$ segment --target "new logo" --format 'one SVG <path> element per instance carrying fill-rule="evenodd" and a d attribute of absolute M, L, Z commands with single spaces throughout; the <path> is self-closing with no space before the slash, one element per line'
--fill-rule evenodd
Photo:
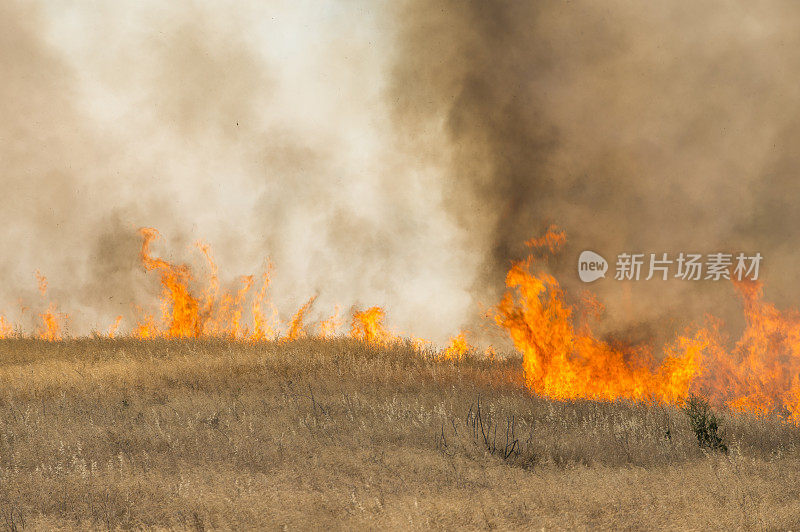
<path fill-rule="evenodd" d="M 592 282 L 604 276 L 608 269 L 608 263 L 602 256 L 592 251 L 586 250 L 580 254 L 578 262 L 578 274 L 581 280 L 587 283 Z"/>

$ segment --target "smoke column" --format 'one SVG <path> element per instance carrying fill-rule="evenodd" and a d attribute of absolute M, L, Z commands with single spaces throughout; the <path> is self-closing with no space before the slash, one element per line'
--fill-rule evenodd
<path fill-rule="evenodd" d="M 800 102 L 798 88 L 792 81 L 800 72 L 796 31 L 800 7 L 786 1 L 680 3 L 588 2 L 407 2 L 398 10 L 400 55 L 393 73 L 397 121 L 412 135 L 435 129 L 446 141 L 445 206 L 482 252 L 483 262 L 473 286 L 475 293 L 494 300 L 508 263 L 524 253 L 523 242 L 553 222 L 566 230 L 569 244 L 563 259 L 553 266 L 569 289 L 581 289 L 575 271 L 578 254 L 584 249 L 599 251 L 612 261 L 620 252 L 666 253 L 762 252 L 768 296 L 785 305 L 796 301 L 799 287 L 796 281 L 798 212 L 793 205 L 798 192 L 797 157 L 798 128 L 794 116 Z M 666 333 L 709 312 L 725 316 L 739 312 L 729 283 L 643 282 L 626 284 L 604 281 L 591 286 L 607 304 L 612 327 L 638 329 L 645 336 Z"/>
<path fill-rule="evenodd" d="M 198 260 L 190 245 L 199 238 L 209 242 L 229 283 L 237 274 L 258 273 L 269 256 L 275 265 L 272 294 L 284 318 L 316 293 L 315 313 L 326 316 L 335 305 L 385 305 L 394 329 L 440 341 L 463 325 L 477 330 L 476 316 L 497 299 L 509 262 L 525 253 L 523 242 L 555 222 L 568 232 L 565 255 L 551 265 L 570 289 L 580 289 L 574 269 L 578 252 L 590 248 L 608 257 L 620 252 L 673 252 L 760 251 L 765 257 L 766 296 L 784 305 L 796 301 L 797 149 L 798 7 L 787 1 L 636 4 L 628 2 L 353 2 L 244 2 L 234 10 L 223 2 L 62 2 L 4 2 L 0 9 L 0 62 L 4 76 L 0 112 L 3 208 L 0 212 L 0 304 L 9 313 L 38 302 L 34 271 L 48 275 L 51 295 L 71 317 L 71 333 L 103 329 L 120 313 L 130 327 L 134 305 L 152 306 L 158 283 L 139 264 L 137 227 L 156 226 L 165 237 L 154 251 L 175 260 Z M 606 280 L 591 286 L 608 305 L 609 333 L 655 336 L 710 312 L 738 314 L 731 288 L 724 283 L 616 283 Z"/>
<path fill-rule="evenodd" d="M 335 307 L 386 305 L 394 329 L 441 339 L 466 318 L 470 308 L 470 281 L 478 253 L 465 248 L 463 232 L 444 210 L 437 170 L 408 154 L 394 133 L 390 107 L 385 100 L 390 44 L 382 27 L 390 22 L 370 4 L 244 3 L 234 12 L 225 3 L 38 3 L 3 3 L 1 62 L 7 75 L 3 87 L 1 154 L 5 195 L 2 223 L 2 306 L 12 314 L 20 297 L 33 307 L 38 303 L 34 271 L 48 275 L 51 295 L 71 317 L 72 333 L 104 328 L 120 313 L 130 327 L 134 304 L 153 307 L 158 279 L 146 275 L 138 260 L 138 226 L 154 226 L 165 236 L 154 250 L 176 261 L 198 261 L 190 245 L 199 238 L 209 242 L 229 282 L 239 274 L 260 272 L 269 257 L 274 264 L 272 295 L 285 318 L 314 293 L 319 295 L 314 308 L 322 317 Z"/>

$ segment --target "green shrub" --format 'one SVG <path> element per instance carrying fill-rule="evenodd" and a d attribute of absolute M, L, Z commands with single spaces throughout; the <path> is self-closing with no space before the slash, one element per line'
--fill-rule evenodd
<path fill-rule="evenodd" d="M 698 443 L 701 448 L 727 453 L 727 446 L 724 442 L 720 433 L 720 423 L 706 399 L 700 396 L 690 395 L 683 408 L 684 412 L 690 420 L 691 427 L 696 436 Z"/>

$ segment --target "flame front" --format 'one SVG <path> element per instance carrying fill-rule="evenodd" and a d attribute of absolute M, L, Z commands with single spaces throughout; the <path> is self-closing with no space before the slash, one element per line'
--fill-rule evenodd
<path fill-rule="evenodd" d="M 563 292 L 555 278 L 543 272 L 535 275 L 530 272 L 531 257 L 514 264 L 507 275 L 506 284 L 509 289 L 497 307 L 496 322 L 509 333 L 515 346 L 523 355 L 523 368 L 526 385 L 536 392 L 553 398 L 564 399 L 584 398 L 608 400 L 622 398 L 673 401 L 686 395 L 691 378 L 696 373 L 699 359 L 694 339 L 680 338 L 679 343 L 687 349 L 670 353 L 656 370 L 651 368 L 651 354 L 642 348 L 624 350 L 597 339 L 587 324 L 579 328 L 573 323 L 572 308 L 565 303 Z"/>
<path fill-rule="evenodd" d="M 795 310 L 781 311 L 773 305 L 762 300 L 763 293 L 761 283 L 751 282 L 736 282 L 735 286 L 742 300 L 746 325 L 740 338 L 730 350 L 725 348 L 725 336 L 721 333 L 722 323 L 712 318 L 702 333 L 709 339 L 706 353 L 708 370 L 698 380 L 698 390 L 733 409 L 763 413 L 776 412 L 784 414 L 795 421 L 800 421 L 800 314 Z"/>
<path fill-rule="evenodd" d="M 667 348 L 659 365 L 654 363 L 650 348 L 611 345 L 595 336 L 586 320 L 578 324 L 559 284 L 554 277 L 544 272 L 532 273 L 533 256 L 513 264 L 506 278 L 507 291 L 496 309 L 495 320 L 509 335 L 517 349 L 522 353 L 525 384 L 535 393 L 558 399 L 584 398 L 601 400 L 630 399 L 680 403 L 691 392 L 701 393 L 715 403 L 737 410 L 761 413 L 777 413 L 800 423 L 800 313 L 794 310 L 782 311 L 762 300 L 762 284 L 753 282 L 735 282 L 734 286 L 743 301 L 746 326 L 739 340 L 730 347 L 723 332 L 721 320 L 709 317 L 708 323 L 691 335 L 681 335 Z M 561 233 L 554 233 L 552 228 L 544 237 L 528 241 L 533 248 L 547 247 L 552 252 L 564 241 Z M 589 312 L 597 313 L 599 303 L 590 295 L 588 299 Z"/>
<path fill-rule="evenodd" d="M 507 334 L 523 357 L 522 370 L 525 384 L 532 392 L 556 399 L 641 400 L 680 403 L 691 393 L 702 393 L 715 403 L 736 410 L 777 414 L 800 424 L 800 311 L 782 311 L 763 300 L 762 284 L 751 282 L 733 283 L 743 303 L 746 326 L 739 340 L 729 343 L 720 320 L 709 317 L 706 324 L 691 334 L 678 335 L 657 361 L 650 346 L 623 346 L 602 340 L 592 331 L 589 318 L 599 316 L 603 305 L 590 293 L 583 294 L 580 312 L 570 306 L 557 279 L 544 271 L 533 272 L 534 256 L 556 252 L 565 243 L 565 233 L 552 226 L 543 237 L 528 240 L 531 256 L 513 264 L 506 277 L 506 292 L 494 310 L 494 320 Z M 152 255 L 151 245 L 160 237 L 155 229 L 143 228 L 140 258 L 146 271 L 157 272 L 161 287 L 160 316 L 135 307 L 138 319 L 128 333 L 142 339 L 161 337 L 182 339 L 211 337 L 253 342 L 295 339 L 310 335 L 309 315 L 318 296 L 312 296 L 284 323 L 269 296 L 272 267 L 269 263 L 254 294 L 255 276 L 240 276 L 231 291 L 222 289 L 218 268 L 209 245 L 199 241 L 196 245 L 206 262 L 207 276 L 199 282 L 187 264 L 175 264 Z M 386 310 L 376 305 L 365 310 L 353 310 L 349 337 L 380 346 L 408 340 L 422 352 L 431 353 L 431 342 L 391 332 L 386 326 Z M 62 339 L 67 315 L 59 312 L 57 303 L 48 300 L 48 279 L 37 270 L 36 279 L 45 310 L 39 312 L 35 336 L 52 342 Z M 434 353 L 438 360 L 462 360 L 468 352 L 475 352 L 463 331 L 451 337 L 448 347 Z M 318 337 L 335 337 L 343 325 L 338 306 L 332 315 L 315 325 Z M 0 339 L 23 335 L 21 327 L 0 314 Z M 115 338 L 124 318 L 118 315 L 106 333 Z M 495 361 L 495 350 L 490 347 L 485 351 L 488 361 Z"/>

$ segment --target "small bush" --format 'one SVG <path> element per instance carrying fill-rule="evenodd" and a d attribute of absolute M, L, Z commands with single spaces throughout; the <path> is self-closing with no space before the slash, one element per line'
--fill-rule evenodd
<path fill-rule="evenodd" d="M 701 448 L 727 453 L 728 449 L 722 438 L 720 431 L 720 425 L 719 421 L 709 405 L 709 403 L 705 398 L 693 395 L 690 395 L 685 404 L 683 410 L 689 419 L 692 429 L 696 436 L 698 443 Z"/>

